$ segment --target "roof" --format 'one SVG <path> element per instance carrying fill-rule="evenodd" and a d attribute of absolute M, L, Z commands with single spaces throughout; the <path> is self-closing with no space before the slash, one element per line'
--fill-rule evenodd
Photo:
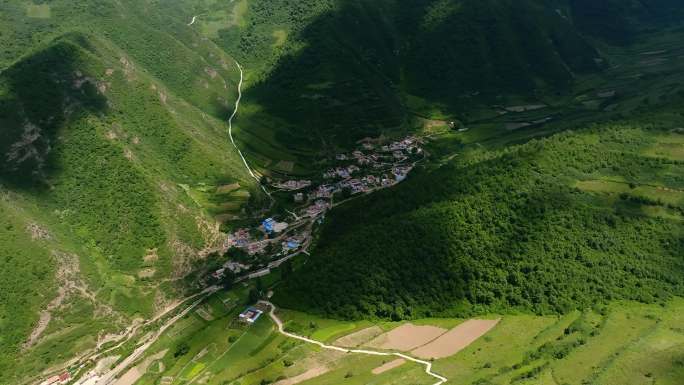
<path fill-rule="evenodd" d="M 264 312 L 254 307 L 249 307 L 239 315 L 239 317 L 247 322 L 252 323 L 254 323 L 263 313 Z"/>

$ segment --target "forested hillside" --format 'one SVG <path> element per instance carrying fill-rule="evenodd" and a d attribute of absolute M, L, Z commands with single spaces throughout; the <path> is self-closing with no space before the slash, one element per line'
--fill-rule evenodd
<path fill-rule="evenodd" d="M 0 46 L 4 53 L 0 62 L 0 152 L 0 282 L 0 383 L 16 383 L 88 350 L 129 326 L 133 319 L 148 319 L 175 299 L 197 288 L 198 283 L 182 279 L 201 264 L 203 256 L 220 246 L 224 236 L 218 230 L 217 216 L 192 196 L 196 188 L 214 192 L 214 186 L 239 182 L 243 195 L 258 197 L 257 189 L 227 137 L 225 118 L 236 97 L 239 72 L 232 58 L 206 39 L 186 28 L 186 24 L 152 6 L 133 2 L 125 7 L 120 2 L 60 1 L 30 5 L 20 0 L 0 3 Z"/>
<path fill-rule="evenodd" d="M 684 13 L 678 0 L 650 0 L 632 1 L 610 0 L 569 0 L 569 6 L 570 14 L 578 28 L 583 32 L 589 35 L 605 39 L 611 43 L 626 44 L 634 42 L 640 32 L 665 25 L 681 22 Z"/>
<path fill-rule="evenodd" d="M 428 126 L 445 128 L 454 120 L 463 131 L 434 146 L 451 157 L 465 140 L 473 151 L 438 169 L 428 166 L 402 186 L 337 209 L 326 224 L 314 256 L 278 294 L 283 305 L 341 317 L 405 318 L 441 314 L 460 315 L 490 311 L 561 312 L 602 300 L 626 298 L 655 303 L 682 292 L 682 151 L 681 116 L 674 112 L 665 126 L 624 123 L 593 128 L 521 144 L 569 126 L 562 122 L 643 115 L 649 108 L 681 99 L 681 7 L 676 0 L 615 1 L 611 0 L 7 0 L 0 2 L 0 331 L 0 384 L 28 382 L 95 347 L 113 345 L 118 333 L 201 286 L 193 272 L 203 271 L 206 256 L 222 248 L 228 227 L 259 219 L 271 207 L 255 180 L 261 177 L 318 178 L 325 160 L 364 137 L 409 135 Z M 234 126 L 235 140 L 260 175 L 252 178 L 227 136 L 226 118 L 233 112 L 243 74 L 243 99 Z M 508 149 L 490 149 L 512 141 L 521 145 Z"/>
<path fill-rule="evenodd" d="M 217 31 L 216 42 L 256 71 L 253 86 L 247 94 L 248 100 L 257 103 L 267 114 L 281 119 L 288 124 L 295 135 L 320 136 L 324 142 L 331 140 L 346 144 L 382 130 L 399 128 L 406 123 L 408 111 L 402 96 L 410 95 L 430 103 L 447 103 L 455 114 L 465 112 L 468 107 L 506 93 L 530 95 L 541 92 L 557 92 L 567 89 L 575 74 L 600 71 L 599 54 L 575 29 L 570 20 L 538 1 L 440 1 L 426 0 L 407 2 L 391 0 L 374 1 L 354 0 L 260 1 L 249 2 L 241 16 L 242 22 Z M 215 23 L 209 11 L 210 23 Z"/>
<path fill-rule="evenodd" d="M 587 307 L 602 301 L 628 299 L 654 303 L 684 292 L 684 179 L 681 149 L 684 141 L 681 130 L 671 130 L 683 121 L 679 118 L 660 125 L 618 123 L 566 133 L 496 152 L 481 151 L 432 171 L 424 171 L 401 186 L 336 209 L 325 226 L 315 254 L 280 293 L 279 301 L 283 306 L 345 318 L 376 317 L 397 319 L 439 315 L 462 316 L 492 312 L 529 311 L 546 314 Z"/>

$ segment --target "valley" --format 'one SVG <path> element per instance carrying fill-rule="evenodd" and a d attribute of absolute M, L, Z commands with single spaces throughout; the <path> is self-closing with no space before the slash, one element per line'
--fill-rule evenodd
<path fill-rule="evenodd" d="M 0 307 L 0 384 L 159 385 L 440 385 L 446 383 L 481 385 L 679 385 L 684 377 L 684 259 L 684 114 L 683 12 L 677 1 L 489 0 L 168 0 L 10 0 L 0 5 Z"/>

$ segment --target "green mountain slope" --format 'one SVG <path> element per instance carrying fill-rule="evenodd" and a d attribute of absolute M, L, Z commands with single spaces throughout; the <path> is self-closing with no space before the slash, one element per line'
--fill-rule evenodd
<path fill-rule="evenodd" d="M 353 0 L 345 1 L 308 0 L 293 3 L 288 1 L 257 1 L 249 3 L 240 23 L 218 30 L 215 40 L 229 52 L 234 52 L 242 62 L 257 71 L 246 99 L 258 105 L 261 113 L 284 120 L 293 136 L 313 138 L 318 142 L 348 144 L 362 137 L 406 126 L 411 106 L 402 97 L 409 95 L 435 103 L 447 103 L 453 113 L 463 112 L 477 101 L 489 100 L 502 93 L 530 95 L 539 92 L 564 90 L 572 81 L 573 74 L 597 71 L 599 67 L 595 61 L 600 55 L 574 28 L 571 22 L 550 8 L 536 1 L 415 1 L 408 3 L 388 0 L 378 1 Z M 206 22 L 200 19 L 199 23 L 215 23 L 210 13 Z"/>
<path fill-rule="evenodd" d="M 235 59 L 245 67 L 244 98 L 235 128 L 237 141 L 262 175 L 319 175 L 320 160 L 364 137 L 411 132 L 422 118 L 478 120 L 482 105 L 497 115 L 503 105 L 542 101 L 558 112 L 567 100 L 605 112 L 616 105 L 613 98 L 597 99 L 617 79 L 631 93 L 624 110 L 639 110 L 681 95 L 676 61 L 679 49 L 668 35 L 659 40 L 667 57 L 645 55 L 643 46 L 622 52 L 614 47 L 647 32 L 656 38 L 656 26 L 673 26 L 682 18 L 674 0 L 654 0 L 633 2 L 562 0 L 268 0 L 9 0 L 0 2 L 0 344 L 0 383 L 25 383 L 98 345 L 114 344 L 112 335 L 140 319 L 149 318 L 201 284 L 192 273 L 203 269 L 207 255 L 223 246 L 222 226 L 247 217 L 265 198 L 227 138 L 225 119 L 234 107 L 241 73 Z M 507 151 L 486 153 L 419 176 L 402 187 L 338 210 L 325 228 L 317 254 L 280 295 L 283 304 L 338 316 L 410 317 L 427 314 L 519 309 L 554 313 L 590 303 L 598 297 L 655 301 L 681 292 L 681 201 L 679 136 L 616 127 L 537 142 Z M 240 189 L 229 196 L 216 194 L 219 186 L 239 183 Z M 597 47 L 623 60 L 608 68 Z M 536 121 L 544 111 L 521 115 L 518 119 Z M 613 157 L 603 160 L 605 147 L 614 149 Z M 476 144 L 480 130 L 467 133 Z M 514 139 L 544 134 L 532 131 Z M 633 54 L 649 56 L 634 62 Z"/>
<path fill-rule="evenodd" d="M 650 0 L 630 1 L 608 0 L 569 0 L 567 5 L 569 12 L 578 28 L 583 32 L 590 35 L 605 39 L 612 43 L 625 44 L 633 42 L 640 32 L 650 30 L 670 24 L 681 23 L 684 13 L 679 2 L 675 0 Z"/>
<path fill-rule="evenodd" d="M 239 74 L 233 59 L 172 16 L 131 1 L 129 9 L 116 2 L 52 2 L 46 5 L 51 17 L 43 19 L 26 18 L 34 10 L 22 2 L 2 3 L 0 15 L 15 35 L 0 35 L 0 40 L 7 53 L 0 78 L 0 219 L 3 230 L 0 245 L 2 291 L 0 305 L 0 383 L 18 383 L 107 341 L 106 335 L 120 332 L 136 318 L 147 319 L 164 308 L 168 303 L 196 287 L 199 282 L 183 280 L 213 250 L 220 249 L 225 236 L 218 231 L 217 215 L 225 214 L 197 197 L 196 191 L 214 192 L 214 186 L 238 182 L 246 196 L 259 197 L 259 192 L 227 137 L 226 112 L 232 110 Z M 21 30 L 26 30 L 26 40 L 16 39 Z"/>
<path fill-rule="evenodd" d="M 610 125 L 556 136 L 498 152 L 483 152 L 432 171 L 423 172 L 397 188 L 377 194 L 336 210 L 322 232 L 320 243 L 313 256 L 281 293 L 280 302 L 283 306 L 341 317 L 409 318 L 430 315 L 466 316 L 475 313 L 521 311 L 552 313 L 587 307 L 599 301 L 622 299 L 656 302 L 683 293 L 684 178 L 681 154 L 666 151 L 684 144 L 683 134 L 648 126 Z"/>

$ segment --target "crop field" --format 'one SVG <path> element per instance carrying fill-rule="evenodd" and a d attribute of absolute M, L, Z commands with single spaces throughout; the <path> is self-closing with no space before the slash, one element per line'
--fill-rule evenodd
<path fill-rule="evenodd" d="M 504 315 L 495 327 L 454 355 L 435 360 L 433 369 L 455 383 L 506 385 L 510 384 L 579 385 L 587 383 L 606 385 L 642 385 L 652 384 L 677 385 L 684 371 L 684 299 L 677 298 L 652 305 L 622 302 L 558 316 Z M 225 307 L 224 302 L 242 304 L 247 293 L 244 287 L 236 291 L 218 293 L 207 301 L 215 319 L 208 321 L 193 313 L 172 328 L 149 352 L 149 357 L 168 348 L 167 353 L 135 383 L 142 385 L 199 383 L 203 384 L 256 385 L 271 383 L 283 385 L 335 385 L 339 384 L 428 385 L 435 381 L 424 373 L 423 367 L 411 362 L 395 362 L 392 358 L 330 352 L 280 335 L 266 314 L 251 326 L 241 325 L 235 320 L 242 306 Z M 379 327 L 380 332 L 395 330 L 405 322 L 338 321 L 289 310 L 281 310 L 277 313 L 285 322 L 285 329 L 326 343 L 371 327 Z M 460 325 L 463 319 L 429 319 L 417 320 L 415 324 L 448 327 Z"/>

